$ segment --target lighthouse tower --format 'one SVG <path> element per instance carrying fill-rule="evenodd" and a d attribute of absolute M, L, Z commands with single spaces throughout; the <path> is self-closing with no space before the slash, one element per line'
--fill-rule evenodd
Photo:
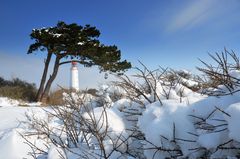
<path fill-rule="evenodd" d="M 75 90 L 78 91 L 79 91 L 79 86 L 78 73 L 77 62 L 72 62 L 71 72 L 71 76 L 69 77 L 71 77 L 70 82 L 70 88 Z"/>

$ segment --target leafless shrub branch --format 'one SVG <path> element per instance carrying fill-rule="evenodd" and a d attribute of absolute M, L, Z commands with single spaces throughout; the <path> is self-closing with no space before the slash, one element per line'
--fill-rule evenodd
<path fill-rule="evenodd" d="M 47 152 L 41 149 L 31 141 L 28 137 L 31 136 L 39 136 L 42 140 L 46 142 L 47 150 L 49 147 L 49 145 L 53 144 L 57 147 L 60 147 L 64 150 L 72 153 L 82 158 L 103 158 L 107 159 L 112 155 L 114 151 L 119 151 L 119 147 L 127 144 L 129 137 L 125 137 L 122 133 L 113 138 L 112 133 L 109 129 L 108 122 L 108 117 L 107 108 L 106 104 L 102 105 L 102 110 L 100 114 L 96 115 L 94 111 L 94 107 L 91 101 L 85 102 L 88 100 L 85 94 L 75 94 L 69 93 L 65 102 L 65 106 L 57 106 L 49 108 L 43 109 L 49 117 L 60 122 L 59 126 L 54 127 L 49 124 L 49 120 L 40 119 L 33 114 L 32 115 L 26 114 L 28 121 L 29 126 L 34 130 L 30 133 L 22 135 L 28 145 L 32 148 L 33 152 L 31 154 L 32 158 L 36 158 L 37 154 L 47 154 Z M 113 148 L 110 152 L 106 149 L 105 140 L 110 140 Z M 72 147 L 73 148 L 77 148 L 80 151 L 73 151 Z"/>
<path fill-rule="evenodd" d="M 215 53 L 215 55 L 209 54 L 210 57 L 216 62 L 217 66 L 213 66 L 201 60 L 200 60 L 203 64 L 206 67 L 204 68 L 197 67 L 198 70 L 204 73 L 204 74 L 207 78 L 207 81 L 203 82 L 203 87 L 206 88 L 202 93 L 212 96 L 220 96 L 229 95 L 237 92 L 240 91 L 238 87 L 240 86 L 240 79 L 237 78 L 231 75 L 231 71 L 236 70 L 240 70 L 240 67 L 239 58 L 236 54 L 236 53 L 232 51 L 230 52 L 225 48 L 223 52 L 219 53 Z M 223 85 L 227 90 L 222 89 L 218 86 Z"/>

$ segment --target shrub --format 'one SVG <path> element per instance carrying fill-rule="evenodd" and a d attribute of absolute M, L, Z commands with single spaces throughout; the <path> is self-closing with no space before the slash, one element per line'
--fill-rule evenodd
<path fill-rule="evenodd" d="M 0 96 L 9 97 L 9 98 L 27 101 L 34 101 L 34 100 L 36 93 L 36 89 L 37 91 L 35 84 L 31 83 L 29 83 L 18 78 L 15 78 L 11 80 L 5 80 L 4 78 L 0 77 Z"/>
<path fill-rule="evenodd" d="M 50 94 L 47 99 L 46 104 L 48 105 L 52 105 L 54 106 L 59 105 L 63 105 L 64 103 L 63 98 L 63 94 L 64 92 L 68 92 L 68 90 L 66 89 L 60 89 L 50 92 Z"/>
<path fill-rule="evenodd" d="M 73 154 L 78 158 L 89 158 L 100 159 L 121 158 L 126 155 L 129 143 L 129 136 L 125 130 L 124 124 L 119 115 L 105 104 L 100 107 L 95 107 L 92 101 L 87 94 L 69 92 L 71 93 L 65 93 L 64 105 L 60 106 L 53 106 L 42 110 L 48 114 L 42 116 L 34 112 L 25 113 L 28 120 L 29 127 L 33 128 L 33 131 L 21 135 L 33 151 L 28 153 L 34 158 L 37 158 L 38 153 L 45 157 L 48 153 L 44 147 L 39 146 L 36 141 L 30 140 L 36 137 L 49 149 L 51 145 L 54 145 L 64 152 L 63 154 Z M 53 121 L 57 121 L 59 124 L 55 125 L 51 125 Z M 60 92 L 65 90 L 59 90 L 55 92 Z M 119 123 L 115 125 L 114 121 Z"/>
<path fill-rule="evenodd" d="M 203 73 L 204 73 L 206 80 L 202 82 L 203 89 L 202 93 L 205 94 L 212 96 L 222 96 L 230 94 L 232 94 L 239 91 L 240 81 L 239 76 L 237 76 L 240 69 L 240 63 L 239 58 L 235 52 L 229 52 L 226 48 L 223 52 L 219 53 L 217 53 L 214 55 L 209 54 L 209 55 L 213 60 L 216 64 L 215 65 L 209 64 L 201 60 L 200 61 L 204 64 L 205 68 L 197 67 L 197 69 Z"/>

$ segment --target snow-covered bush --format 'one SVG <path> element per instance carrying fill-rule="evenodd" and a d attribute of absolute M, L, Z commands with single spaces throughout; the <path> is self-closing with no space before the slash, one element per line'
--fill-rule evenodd
<path fill-rule="evenodd" d="M 230 94 L 232 94 L 235 92 L 240 91 L 239 89 L 240 83 L 240 74 L 239 76 L 240 68 L 240 63 L 239 58 L 233 51 L 231 52 L 225 49 L 224 52 L 220 53 L 221 54 L 217 53 L 214 55 L 216 56 L 209 54 L 212 59 L 216 62 L 216 67 L 211 64 L 207 64 L 206 62 L 202 61 L 200 61 L 204 64 L 205 68 L 198 67 L 198 71 L 199 70 L 204 73 L 204 75 L 206 79 L 206 81 L 202 83 L 203 88 L 202 93 L 212 96 L 222 96 Z"/>
<path fill-rule="evenodd" d="M 101 85 L 98 92 L 99 95 L 104 95 L 105 97 L 108 96 L 113 102 L 117 102 L 116 101 L 121 99 L 124 98 L 126 93 L 124 89 L 123 88 L 116 85 L 115 82 L 112 82 L 112 83 Z"/>
<path fill-rule="evenodd" d="M 231 157 L 235 158 L 239 158 L 240 151 L 239 132 L 239 125 L 237 121 L 240 115 L 239 110 L 240 94 L 239 90 L 240 86 L 239 84 L 240 78 L 239 64 L 235 55 L 231 53 L 231 57 L 234 58 L 235 63 L 233 64 L 226 62 L 225 53 L 221 57 L 218 54 L 216 59 L 223 57 L 222 64 L 220 60 L 221 66 L 211 66 L 207 72 L 205 69 L 207 77 L 208 75 L 211 82 L 215 82 L 219 84 L 215 86 L 211 84 L 207 89 L 211 96 L 203 96 L 187 88 L 189 94 L 185 94 L 189 102 L 179 102 L 178 98 L 177 87 L 173 87 L 171 95 L 167 98 L 161 98 L 161 103 L 157 101 L 146 105 L 146 110 L 143 111 L 143 115 L 139 117 L 138 125 L 145 136 L 144 146 L 143 147 L 145 156 L 148 158 L 177 158 L 181 157 L 192 158 L 227 158 Z M 213 69 L 214 68 L 218 68 L 223 73 L 220 73 Z M 175 81 L 175 76 L 170 78 Z M 187 87 L 182 84 L 184 89 Z M 177 85 L 181 85 L 180 81 Z"/>
<path fill-rule="evenodd" d="M 143 69 L 136 68 L 137 73 L 131 77 L 126 75 L 121 76 L 117 76 L 119 79 L 119 81 L 114 82 L 115 86 L 120 87 L 123 93 L 124 97 L 129 99 L 144 106 L 148 104 L 153 103 L 157 101 L 162 105 L 162 100 L 167 99 L 177 99 L 181 102 L 186 101 L 186 97 L 191 96 L 196 93 L 191 90 L 194 86 L 198 86 L 199 82 L 195 80 L 189 72 L 186 79 L 186 76 L 182 77 L 181 75 L 181 71 L 175 71 L 167 68 L 167 69 L 160 68 L 153 71 L 149 70 L 146 66 L 142 64 Z"/>
<path fill-rule="evenodd" d="M 29 120 L 29 126 L 33 130 L 26 134 L 26 136 L 39 136 L 45 143 L 46 147 L 42 149 L 38 147 L 26 137 L 25 138 L 35 153 L 42 153 L 46 155 L 52 155 L 52 151 L 58 151 L 50 147 L 61 148 L 61 153 L 65 152 L 63 156 L 73 156 L 83 158 L 112 158 L 119 157 L 125 154 L 128 148 L 129 141 L 129 136 L 126 132 L 125 125 L 118 109 L 110 108 L 105 104 L 100 107 L 94 103 L 94 97 L 90 95 L 71 93 L 69 94 L 65 94 L 65 105 L 63 106 L 52 107 L 44 110 L 47 112 L 45 117 L 36 116 L 35 113 L 28 113 L 27 116 Z"/>
<path fill-rule="evenodd" d="M 112 107 L 117 107 L 124 115 L 128 121 L 129 132 L 134 132 L 132 136 L 133 140 L 136 139 L 139 141 L 134 143 L 141 145 L 134 150 L 137 151 L 137 148 L 141 148 L 143 154 L 148 158 L 170 157 L 185 156 L 189 156 L 188 148 L 194 145 L 192 143 L 197 137 L 191 136 L 186 132 L 178 128 L 186 125 L 190 125 L 189 131 L 195 130 L 194 126 L 188 119 L 189 104 L 203 98 L 201 94 L 196 93 L 189 89 L 190 85 L 197 85 L 198 83 L 192 79 L 190 75 L 182 77 L 179 72 L 168 69 L 160 69 L 152 71 L 143 65 L 143 70 L 137 68 L 138 74 L 131 77 L 126 75 L 122 76 L 118 76 L 120 80 L 114 83 L 117 87 L 121 87 L 125 93 L 123 96 L 127 99 L 122 99 L 114 103 Z M 186 139 L 189 142 L 183 143 Z M 139 153 L 137 157 L 142 157 Z"/>
<path fill-rule="evenodd" d="M 227 62 L 226 54 L 218 55 L 214 58 L 220 61 L 216 67 L 208 65 L 207 69 L 202 70 L 209 81 L 203 83 L 200 78 L 185 71 L 176 71 L 169 69 L 160 69 L 152 71 L 143 65 L 143 70 L 137 68 L 138 73 L 133 76 L 117 76 L 119 80 L 107 85 L 102 85 L 95 95 L 70 93 L 71 94 L 64 94 L 65 105 L 45 110 L 48 115 L 44 117 L 34 116 L 30 119 L 31 127 L 38 131 L 31 133 L 38 135 L 47 147 L 41 151 L 52 156 L 57 152 L 71 159 L 80 158 L 116 158 L 120 157 L 128 159 L 132 157 L 142 159 L 189 158 L 189 159 L 202 158 L 240 158 L 240 140 L 239 135 L 240 127 L 238 122 L 240 114 L 240 70 L 238 59 L 235 54 L 226 52 L 233 58 L 234 63 Z M 34 144 L 30 144 L 36 153 L 40 151 Z"/>

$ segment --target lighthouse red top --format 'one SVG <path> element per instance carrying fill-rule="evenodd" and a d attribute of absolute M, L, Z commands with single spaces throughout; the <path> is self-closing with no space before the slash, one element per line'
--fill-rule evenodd
<path fill-rule="evenodd" d="M 77 64 L 77 62 L 76 61 L 72 61 L 72 66 L 76 66 Z"/>

